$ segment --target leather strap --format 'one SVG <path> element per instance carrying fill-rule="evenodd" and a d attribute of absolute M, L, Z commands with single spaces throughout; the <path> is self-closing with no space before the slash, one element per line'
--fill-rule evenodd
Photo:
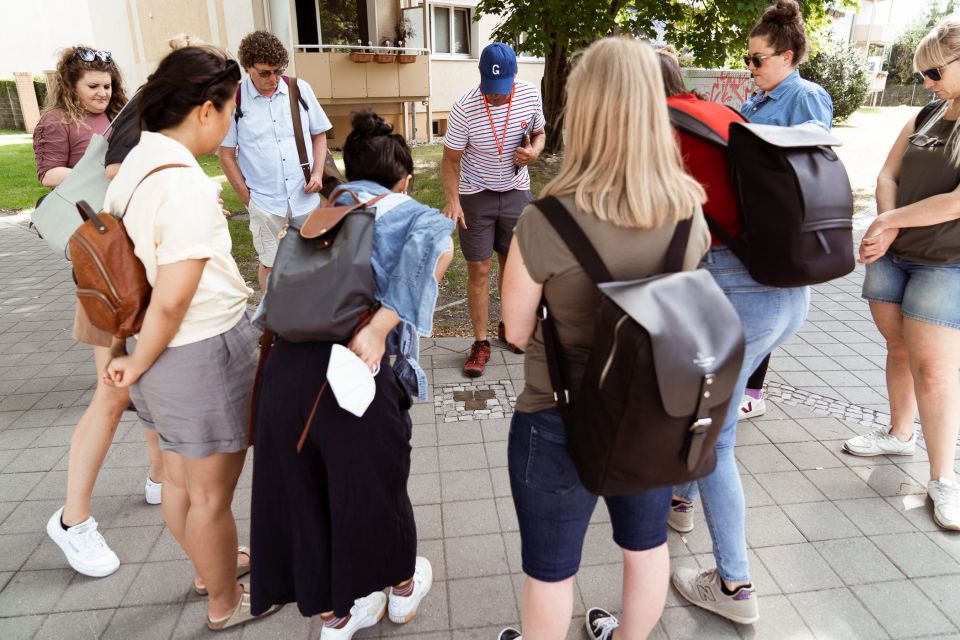
<path fill-rule="evenodd" d="M 301 238 L 310 239 L 321 237 L 337 225 L 342 219 L 355 210 L 369 208 L 390 194 L 382 194 L 365 202 L 360 202 L 356 195 L 351 190 L 337 189 L 324 205 L 311 212 L 300 228 Z M 357 202 L 351 205 L 332 206 L 338 193 L 349 193 Z"/>
<path fill-rule="evenodd" d="M 687 467 L 689 472 L 695 470 L 702 456 L 704 442 L 708 431 L 712 425 L 712 420 L 709 415 L 709 410 L 705 401 L 712 396 L 712 386 L 715 380 L 715 374 L 711 373 L 703 376 L 699 393 L 694 422 L 689 429 L 689 441 L 687 449 Z"/>
<path fill-rule="evenodd" d="M 130 195 L 121 215 L 120 217 L 121 221 L 125 216 L 132 200 L 133 196 L 146 179 L 152 175 L 160 171 L 172 168 L 187 168 L 188 165 L 180 163 L 169 163 L 171 164 L 166 164 L 156 167 L 143 176 L 134 188 Z"/>
<path fill-rule="evenodd" d="M 297 78 L 291 75 L 288 80 L 289 100 L 293 127 L 297 150 L 300 162 L 300 166 L 303 172 L 305 184 L 309 183 L 311 178 L 310 169 L 303 132 L 300 110 L 299 108 L 300 96 Z"/>
<path fill-rule="evenodd" d="M 315 416 L 321 396 L 322 396 L 328 385 L 328 380 L 325 379 L 316 397 L 312 408 L 301 434 L 296 447 L 297 454 L 301 452 L 306 440 L 311 425 Z"/>
<path fill-rule="evenodd" d="M 257 409 L 257 401 L 259 394 L 263 368 L 276 339 L 276 335 L 272 330 L 266 329 L 262 334 L 259 342 L 260 346 L 260 350 L 250 402 L 250 409 L 248 421 L 248 446 L 253 446 L 255 437 L 255 429 Z"/>

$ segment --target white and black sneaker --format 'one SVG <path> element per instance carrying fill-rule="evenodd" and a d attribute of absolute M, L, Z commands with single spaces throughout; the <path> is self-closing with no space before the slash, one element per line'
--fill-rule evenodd
<path fill-rule="evenodd" d="M 49 518 L 46 528 L 48 535 L 62 551 L 71 567 L 79 573 L 92 577 L 105 577 L 115 572 L 120 566 L 119 558 L 109 547 L 103 537 L 97 530 L 97 523 L 91 515 L 84 522 L 64 529 L 62 523 L 63 506 Z"/>
<path fill-rule="evenodd" d="M 522 640 L 522 636 L 520 632 L 514 628 L 509 627 L 502 630 L 498 636 L 498 640 Z"/>
<path fill-rule="evenodd" d="M 588 637 L 592 640 L 611 640 L 614 630 L 619 626 L 619 622 L 617 618 L 603 608 L 595 607 L 587 611 L 585 622 Z"/>

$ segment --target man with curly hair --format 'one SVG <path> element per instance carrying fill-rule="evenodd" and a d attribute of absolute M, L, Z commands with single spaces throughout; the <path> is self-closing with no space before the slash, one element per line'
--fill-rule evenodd
<path fill-rule="evenodd" d="M 227 178 L 247 207 L 250 215 L 250 228 L 260 263 L 258 278 L 261 291 L 265 291 L 278 246 L 278 235 L 289 217 L 303 215 L 319 206 L 324 164 L 327 154 L 326 133 L 332 126 L 309 84 L 302 80 L 296 80 L 300 95 L 299 111 L 310 169 L 310 180 L 306 180 L 300 164 L 293 127 L 288 80 L 283 74 L 289 60 L 287 51 L 277 36 L 265 31 L 255 31 L 242 38 L 238 52 L 239 62 L 249 75 L 239 86 L 236 114 L 219 151 L 220 163 Z"/>

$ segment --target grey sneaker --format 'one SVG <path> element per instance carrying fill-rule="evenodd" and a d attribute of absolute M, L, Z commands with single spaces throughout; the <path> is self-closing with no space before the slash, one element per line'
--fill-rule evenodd
<path fill-rule="evenodd" d="M 672 581 L 679 593 L 691 603 L 740 624 L 752 624 L 760 618 L 756 592 L 752 584 L 738 588 L 731 596 L 723 592 L 720 578 L 715 569 L 699 571 L 695 569 L 679 568 L 673 573 Z"/>
<path fill-rule="evenodd" d="M 960 531 L 960 483 L 942 477 L 938 480 L 932 480 L 927 484 L 928 494 L 934 502 L 934 517 L 937 524 L 944 529 Z"/>
<path fill-rule="evenodd" d="M 877 429 L 866 434 L 846 440 L 842 445 L 842 449 L 849 454 L 866 457 L 884 455 L 900 455 L 909 456 L 914 454 L 916 442 L 915 432 L 908 441 L 904 442 L 882 429 Z"/>
<path fill-rule="evenodd" d="M 687 533 L 693 530 L 694 526 L 694 517 L 693 515 L 694 507 L 692 503 L 687 501 L 672 499 L 671 506 L 668 517 L 668 524 L 671 528 L 680 533 Z"/>

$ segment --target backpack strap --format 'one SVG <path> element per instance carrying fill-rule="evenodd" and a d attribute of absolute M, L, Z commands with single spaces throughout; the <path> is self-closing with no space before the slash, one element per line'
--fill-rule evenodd
<path fill-rule="evenodd" d="M 288 85 L 290 97 L 289 101 L 291 110 L 292 122 L 297 150 L 300 162 L 300 166 L 305 180 L 305 185 L 309 183 L 311 178 L 309 162 L 302 128 L 302 124 L 299 103 L 301 99 L 297 79 L 291 76 L 288 81 Z"/>
<path fill-rule="evenodd" d="M 118 218 L 122 220 L 125 216 L 129 207 L 133 197 L 137 190 L 147 178 L 160 171 L 173 168 L 187 168 L 188 165 L 180 163 L 171 163 L 158 166 L 151 170 L 146 174 L 141 179 L 134 188 L 130 195 L 121 215 Z"/>
<path fill-rule="evenodd" d="M 234 118 L 235 124 L 239 125 L 239 119 L 243 117 L 241 106 L 242 92 L 242 80 L 238 85 L 235 97 L 235 107 Z"/>
<path fill-rule="evenodd" d="M 298 93 L 297 95 L 298 101 L 304 110 L 305 111 L 309 112 L 309 106 L 304 98 Z M 295 77 L 285 75 L 280 77 L 285 81 L 289 87 L 291 78 L 296 81 Z"/>
<path fill-rule="evenodd" d="M 669 116 L 674 128 L 681 132 L 714 146 L 726 149 L 728 146 L 728 142 L 723 136 L 701 120 L 692 115 L 673 106 L 668 106 Z"/>
<path fill-rule="evenodd" d="M 586 235 L 567 209 L 555 196 L 548 196 L 533 203 L 544 215 L 551 224 L 592 281 L 597 284 L 614 280 L 612 275 Z"/>

